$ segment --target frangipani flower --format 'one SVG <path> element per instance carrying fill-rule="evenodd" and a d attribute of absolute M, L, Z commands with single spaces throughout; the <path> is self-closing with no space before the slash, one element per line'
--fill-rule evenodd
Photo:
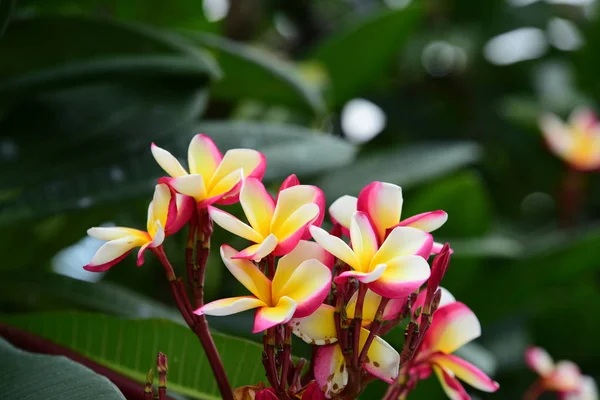
<path fill-rule="evenodd" d="M 257 151 L 249 149 L 234 149 L 227 151 L 223 157 L 215 144 L 208 136 L 201 134 L 196 134 L 189 145 L 188 154 L 189 173 L 184 169 L 176 158 L 167 151 L 157 146 L 153 143 L 151 147 L 152 154 L 158 163 L 172 178 L 162 178 L 159 182 L 164 182 L 180 193 L 194 198 L 199 207 L 205 207 L 211 204 L 231 204 L 236 202 L 242 178 L 251 176 L 262 180 L 266 167 L 266 161 L 264 155 Z"/>
<path fill-rule="evenodd" d="M 540 126 L 547 144 L 551 151 L 566 162 L 573 168 L 582 171 L 591 171 L 600 169 L 600 124 L 594 112 L 587 108 L 579 108 L 572 112 L 567 123 L 562 122 L 555 114 L 545 114 L 540 119 Z"/>
<path fill-rule="evenodd" d="M 303 318 L 314 312 L 323 301 L 329 292 L 331 281 L 331 266 L 325 264 L 331 262 L 330 256 L 315 242 L 301 241 L 292 252 L 279 259 L 274 277 L 271 282 L 250 260 L 232 258 L 237 254 L 236 250 L 226 244 L 221 247 L 221 256 L 226 266 L 236 279 L 251 292 L 251 296 L 236 297 L 217 300 L 207 304 L 195 311 L 198 316 L 202 314 L 220 316 L 230 315 L 251 309 L 257 309 L 254 324 L 253 333 L 260 332 L 279 324 L 284 324 L 294 317 Z"/>
<path fill-rule="evenodd" d="M 338 342 L 334 319 L 335 307 L 323 304 L 312 314 L 305 318 L 293 319 L 289 322 L 292 327 L 292 332 L 310 344 L 320 345 L 315 358 L 313 370 L 316 382 L 327 398 L 342 391 L 348 382 L 348 373 L 343 353 L 339 345 L 333 343 Z M 394 348 L 378 336 L 376 336 L 368 349 L 366 361 L 363 365 L 364 369 L 376 377 L 391 384 L 397 378 L 399 370 L 400 356 Z M 367 329 L 361 327 L 359 343 L 359 351 L 361 351 L 370 333 Z M 374 316 L 376 310 L 369 310 L 365 307 L 365 315 L 370 314 Z"/>
<path fill-rule="evenodd" d="M 208 207 L 210 216 L 215 223 L 226 230 L 255 243 L 239 253 L 235 254 L 234 258 L 243 258 L 258 261 L 270 254 L 278 256 L 287 254 L 294 248 L 304 235 L 308 226 L 319 221 L 319 214 L 323 212 L 325 202 L 323 192 L 315 186 L 301 185 L 290 186 L 279 192 L 276 202 L 266 190 L 261 181 L 255 178 L 249 178 L 244 181 L 241 189 L 239 199 L 250 226 L 244 223 L 232 215 L 214 207 Z"/>
<path fill-rule="evenodd" d="M 393 184 L 375 181 L 363 188 L 359 194 L 358 198 L 346 195 L 339 198 L 330 206 L 329 211 L 332 220 L 342 226 L 344 232 L 348 237 L 352 215 L 357 211 L 365 212 L 374 227 L 379 244 L 383 242 L 390 229 L 399 226 L 410 226 L 430 233 L 442 226 L 448 219 L 447 213 L 441 210 L 422 213 L 401 221 L 401 216 L 403 203 L 402 188 Z M 442 248 L 441 244 L 435 243 L 432 250 L 436 253 Z"/>
<path fill-rule="evenodd" d="M 467 306 L 460 302 L 452 302 L 450 298 L 446 297 L 445 304 L 437 309 L 433 315 L 433 320 L 423 339 L 415 358 L 408 367 L 410 372 L 417 375 L 422 379 L 426 378 L 433 370 L 436 374 L 449 398 L 453 400 L 470 400 L 469 396 L 457 378 L 482 391 L 493 392 L 499 388 L 499 384 L 491 379 L 475 366 L 456 356 L 451 354 L 464 345 L 480 336 L 481 332 L 481 326 L 476 316 Z"/>
<path fill-rule="evenodd" d="M 172 193 L 168 186 L 164 184 L 158 184 L 155 188 L 153 199 L 149 205 L 147 221 L 147 232 L 131 228 L 119 227 L 94 227 L 89 229 L 87 233 L 94 238 L 107 241 L 104 245 L 99 248 L 88 265 L 83 268 L 87 270 L 97 272 L 105 271 L 126 257 L 135 247 L 140 247 L 137 258 L 137 265 L 141 266 L 144 262 L 143 253 L 148 248 L 156 248 L 162 244 L 165 237 L 177 232 L 189 219 L 193 209 L 193 202 L 190 198 L 177 194 Z"/>
<path fill-rule="evenodd" d="M 534 385 L 533 391 L 539 394 L 544 391 L 549 391 L 556 392 L 565 399 L 574 400 L 598 400 L 598 395 L 596 385 L 592 378 L 582 375 L 578 366 L 574 362 L 562 360 L 555 363 L 551 357 L 544 349 L 537 347 L 530 347 L 525 354 L 525 360 L 527 365 L 540 376 L 539 380 Z"/>
<path fill-rule="evenodd" d="M 310 231 L 316 242 L 333 255 L 347 264 L 353 269 L 342 273 L 335 278 L 336 283 L 341 283 L 352 277 L 363 283 L 367 284 L 370 289 L 379 295 L 390 298 L 403 298 L 418 288 L 426 281 L 430 274 L 429 266 L 425 258 L 430 255 L 433 241 L 432 236 L 428 233 L 413 227 L 395 227 L 380 246 L 367 214 L 359 211 L 354 213 L 350 221 L 350 236 L 352 248 L 339 238 L 328 233 L 324 230 L 314 226 L 310 226 Z"/>

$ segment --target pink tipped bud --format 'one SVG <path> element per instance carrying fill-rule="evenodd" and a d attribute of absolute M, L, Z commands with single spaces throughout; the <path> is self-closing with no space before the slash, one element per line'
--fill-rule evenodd
<path fill-rule="evenodd" d="M 295 174 L 291 174 L 293 175 L 288 176 L 283 182 L 279 190 L 279 192 L 290 187 L 301 185 L 299 180 Z"/>
<path fill-rule="evenodd" d="M 437 256 L 433 260 L 431 268 L 431 274 L 427 283 L 426 290 L 427 290 L 425 302 L 425 309 L 428 313 L 431 308 L 431 304 L 434 295 L 438 289 L 449 265 L 451 253 L 449 244 L 445 243 Z"/>
<path fill-rule="evenodd" d="M 158 353 L 157 362 L 157 369 L 159 373 L 167 373 L 168 371 L 168 362 L 167 357 L 164 353 L 160 352 Z"/>

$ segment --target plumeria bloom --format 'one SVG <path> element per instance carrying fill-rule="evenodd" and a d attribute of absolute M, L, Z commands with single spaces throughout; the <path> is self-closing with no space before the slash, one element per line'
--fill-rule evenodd
<path fill-rule="evenodd" d="M 303 318 L 314 312 L 328 295 L 331 283 L 331 257 L 315 242 L 301 241 L 292 252 L 279 259 L 274 277 L 272 282 L 261 272 L 255 264 L 248 260 L 233 258 L 239 252 L 227 245 L 222 245 L 221 250 L 221 256 L 226 266 L 236 279 L 251 292 L 251 296 L 236 297 L 217 300 L 207 304 L 195 311 L 198 316 L 202 314 L 220 316 L 230 315 L 251 309 L 257 309 L 255 316 L 253 332 L 257 333 L 277 325 L 286 323 L 293 317 Z"/>
<path fill-rule="evenodd" d="M 557 392 L 562 400 L 598 400 L 598 394 L 597 388 L 592 378 L 581 374 L 578 366 L 572 362 L 563 360 L 555 363 L 551 357 L 544 349 L 537 347 L 530 347 L 525 354 L 525 360 L 527 365 L 541 377 L 528 392 L 532 398 L 536 398 L 540 394 L 545 391 Z"/>
<path fill-rule="evenodd" d="M 453 301 L 453 297 L 446 291 L 442 291 L 441 305 L 434 314 L 432 322 L 424 337 L 415 357 L 407 367 L 409 374 L 417 376 L 421 379 L 427 378 L 433 370 L 436 374 L 449 398 L 453 400 L 466 400 L 471 399 L 457 378 L 482 391 L 493 392 L 499 388 L 499 384 L 491 379 L 475 366 L 456 356 L 451 354 L 464 345 L 480 336 L 481 332 L 481 326 L 476 316 L 467 306 L 460 302 Z"/>
<path fill-rule="evenodd" d="M 573 168 L 582 171 L 591 171 L 600 169 L 600 124 L 594 112 L 587 108 L 580 108 L 573 111 L 570 116 L 567 123 L 562 122 L 555 114 L 545 114 L 540 119 L 540 126 L 549 149 Z"/>
<path fill-rule="evenodd" d="M 146 231 L 122 227 L 96 227 L 88 229 L 88 235 L 108 242 L 99 248 L 88 265 L 83 268 L 87 270 L 97 272 L 105 271 L 126 257 L 135 247 L 140 247 L 137 257 L 137 265 L 141 266 L 144 262 L 143 253 L 148 248 L 155 248 L 162 245 L 165 237 L 177 232 L 189 219 L 193 209 L 193 201 L 188 197 L 173 193 L 166 184 L 158 184 L 155 188 L 153 199 L 149 205 Z"/>
<path fill-rule="evenodd" d="M 151 147 L 152 154 L 158 163 L 172 178 L 163 178 L 158 182 L 163 182 L 168 184 L 179 193 L 192 197 L 196 200 L 198 207 L 205 207 L 211 204 L 232 204 L 237 202 L 237 196 L 239 192 L 242 178 L 251 176 L 262 180 L 266 167 L 266 159 L 260 152 L 249 149 L 233 149 L 226 152 L 224 157 L 220 152 L 212 140 L 207 135 L 197 134 L 192 140 L 189 146 L 188 153 L 189 172 L 183 168 L 177 159 L 167 151 L 157 146 L 153 143 Z"/>
<path fill-rule="evenodd" d="M 255 178 L 247 178 L 243 183 L 239 198 L 249 225 L 244 223 L 232 215 L 214 207 L 208 207 L 210 216 L 216 224 L 229 231 L 254 243 L 256 243 L 234 255 L 234 258 L 243 258 L 258 261 L 270 254 L 278 256 L 284 255 L 290 252 L 304 236 L 309 225 L 322 221 L 319 217 L 323 210 L 325 202 L 323 192 L 315 186 L 301 185 L 292 185 L 282 190 L 278 193 L 276 202 L 266 190 L 261 181 Z"/>
<path fill-rule="evenodd" d="M 430 274 L 429 266 L 425 258 L 430 255 L 433 241 L 432 236 L 428 233 L 413 227 L 398 227 L 394 228 L 380 246 L 375 232 L 366 213 L 358 211 L 353 214 L 350 221 L 350 234 L 351 248 L 341 239 L 328 233 L 319 227 L 311 226 L 310 231 L 316 242 L 333 255 L 347 264 L 352 270 L 343 272 L 335 278 L 336 283 L 341 283 L 350 278 L 355 278 L 359 281 L 368 285 L 371 290 L 382 296 L 390 298 L 404 298 L 419 287 L 426 281 Z"/>
<path fill-rule="evenodd" d="M 391 229 L 398 226 L 410 226 L 430 233 L 442 226 L 447 220 L 448 216 L 446 212 L 440 210 L 422 213 L 401 221 L 403 199 L 401 187 L 393 184 L 375 181 L 364 187 L 359 194 L 358 198 L 346 195 L 339 198 L 330 206 L 329 211 L 331 217 L 334 222 L 340 224 L 344 233 L 348 236 L 351 222 L 351 218 L 355 211 L 365 212 L 374 227 L 379 244 L 383 242 Z M 436 254 L 441 248 L 442 244 L 434 243 L 432 250 Z"/>
<path fill-rule="evenodd" d="M 313 370 L 316 382 L 327 398 L 342 391 L 348 382 L 348 372 L 343 354 L 340 346 L 336 343 L 338 339 L 334 319 L 335 307 L 323 304 L 312 314 L 305 318 L 292 319 L 290 322 L 293 333 L 308 343 L 320 346 L 316 354 Z M 400 356 L 394 348 L 378 336 L 376 336 L 367 351 L 367 358 L 362 367 L 376 377 L 391 384 L 397 378 L 399 370 Z M 378 304 L 365 302 L 363 309 L 365 319 L 373 320 Z M 370 333 L 367 329 L 361 328 L 359 339 L 359 351 L 361 351 Z"/>

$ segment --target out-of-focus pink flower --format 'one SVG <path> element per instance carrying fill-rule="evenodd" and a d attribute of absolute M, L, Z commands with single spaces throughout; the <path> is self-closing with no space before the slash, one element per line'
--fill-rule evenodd
<path fill-rule="evenodd" d="M 582 171 L 594 171 L 600 169 L 600 124 L 595 113 L 591 109 L 585 108 L 580 108 L 573 111 L 566 123 L 561 120 L 554 114 L 546 114 L 540 117 L 540 126 L 546 142 L 549 149 L 573 168 Z"/>
<path fill-rule="evenodd" d="M 141 266 L 144 261 L 143 254 L 147 248 L 156 248 L 162 244 L 166 236 L 176 233 L 189 219 L 193 210 L 193 201 L 188 197 L 172 192 L 166 184 L 158 184 L 155 188 L 153 199 L 149 205 L 146 231 L 131 228 L 119 227 L 93 227 L 88 230 L 88 235 L 98 239 L 107 241 L 95 254 L 90 262 L 83 269 L 95 272 L 106 271 L 123 259 L 136 247 L 140 247 L 137 258 L 137 265 Z"/>

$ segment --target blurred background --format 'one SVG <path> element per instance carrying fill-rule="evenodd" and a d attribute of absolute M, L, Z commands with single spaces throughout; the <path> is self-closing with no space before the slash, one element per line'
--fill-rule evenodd
<path fill-rule="evenodd" d="M 443 285 L 475 311 L 483 325 L 483 337 L 460 353 L 499 380 L 502 389 L 494 395 L 473 393 L 478 398 L 517 399 L 536 377 L 523 364 L 523 350 L 532 343 L 546 348 L 555 358 L 575 360 L 586 374 L 600 378 L 600 180 L 594 173 L 583 177 L 579 190 L 581 200 L 575 209 L 567 209 L 561 200 L 568 168 L 545 148 L 536 120 L 541 112 L 550 111 L 564 117 L 580 104 L 594 107 L 600 96 L 600 21 L 595 0 L 327 0 L 174 0 L 169 2 L 154 0 L 1 0 L 0 5 L 0 249 L 0 303 L 6 321 L 62 343 L 113 366 L 130 359 L 147 331 L 126 335 L 113 345 L 127 353 L 113 356 L 95 352 L 93 345 L 102 335 L 78 341 L 76 315 L 105 314 L 107 330 L 113 317 L 177 319 L 161 267 L 149 256 L 144 267 L 136 269 L 133 256 L 102 275 L 81 270 L 101 243 L 85 236 L 88 226 L 117 225 L 143 228 L 154 182 L 162 173 L 149 152 L 152 141 L 184 160 L 193 133 L 208 133 L 221 148 L 250 147 L 263 151 L 269 161 L 265 180 L 274 191 L 288 174 L 297 173 L 302 183 L 319 184 L 330 203 L 343 194 L 355 195 L 372 179 L 402 185 L 405 217 L 429 210 L 446 209 L 450 220 L 434 235 L 438 241 L 449 241 L 456 251 Z M 207 289 L 209 299 L 243 293 L 212 252 Z M 251 314 L 211 321 L 222 332 L 261 341 L 249 334 Z M 166 252 L 182 274 L 184 232 L 167 240 Z M 443 399 L 439 383 L 432 379 L 419 385 L 412 398 Z M 239 248 L 244 244 L 217 228 L 212 248 L 225 241 Z M 136 378 L 147 371 L 150 361 L 120 368 Z M 152 334 L 167 347 L 177 341 L 167 329 Z M 388 341 L 401 346 L 402 331 L 392 331 Z M 382 386 L 374 385 L 364 397 L 376 396 Z M 193 388 L 183 394 L 198 398 Z M 560 224 L 568 212 L 570 224 Z"/>

